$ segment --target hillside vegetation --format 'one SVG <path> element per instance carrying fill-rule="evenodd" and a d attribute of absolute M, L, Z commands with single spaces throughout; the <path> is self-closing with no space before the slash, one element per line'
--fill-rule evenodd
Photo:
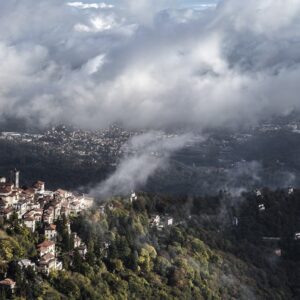
<path fill-rule="evenodd" d="M 299 222 L 300 194 L 297 190 L 291 196 L 284 191 L 273 192 L 265 189 L 260 197 L 253 193 L 244 194 L 242 199 L 236 199 L 225 193 L 221 193 L 214 197 L 190 198 L 177 198 L 139 194 L 137 200 L 132 203 L 126 199 L 118 198 L 110 199 L 104 207 L 99 205 L 79 216 L 71 219 L 71 227 L 86 243 L 88 251 L 84 259 L 73 247 L 71 237 L 67 234 L 65 218 L 58 221 L 59 241 L 59 256 L 65 268 L 61 271 L 53 272 L 48 276 L 39 275 L 29 268 L 21 270 L 17 263 L 22 257 L 30 257 L 34 261 L 36 254 L 35 247 L 41 237 L 38 232 L 32 234 L 18 220 L 2 221 L 0 235 L 0 272 L 3 279 L 5 274 L 17 282 L 17 286 L 14 295 L 2 289 L 0 299 L 166 299 L 298 299 L 300 283 L 297 278 L 300 273 L 298 242 L 294 237 Z M 153 223 L 153 216 L 160 216 L 162 222 L 159 226 Z M 277 237 L 277 242 L 264 242 L 263 237 Z M 266 210 L 261 212 L 256 208 L 263 201 Z M 168 225 L 163 220 L 172 219 L 173 223 Z M 273 251 L 281 249 L 280 255 Z M 236 217 L 239 224 L 234 223 Z"/>

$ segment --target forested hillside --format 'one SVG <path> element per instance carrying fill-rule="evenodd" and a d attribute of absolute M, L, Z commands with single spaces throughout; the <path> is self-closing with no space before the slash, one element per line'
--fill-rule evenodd
<path fill-rule="evenodd" d="M 57 222 L 58 237 L 57 250 L 59 259 L 63 261 L 63 270 L 52 272 L 49 276 L 39 275 L 30 267 L 21 269 L 17 262 L 24 257 L 30 257 L 33 261 L 37 260 L 36 246 L 43 238 L 38 230 L 33 234 L 22 226 L 22 222 L 16 219 L 1 222 L 0 265 L 1 278 L 8 277 L 16 281 L 16 288 L 14 292 L 2 288 L 0 299 L 273 299 L 298 299 L 300 285 L 299 242 L 295 236 L 299 228 L 300 192 L 296 190 L 291 192 L 263 190 L 255 193 L 247 193 L 237 199 L 226 193 L 220 193 L 216 197 L 188 198 L 178 198 L 155 195 L 140 194 L 133 202 L 123 198 L 110 199 L 106 204 L 99 205 L 79 216 L 70 218 L 72 231 L 77 232 L 87 246 L 87 252 L 84 257 L 74 248 L 74 239 L 68 234 L 66 217 Z"/>

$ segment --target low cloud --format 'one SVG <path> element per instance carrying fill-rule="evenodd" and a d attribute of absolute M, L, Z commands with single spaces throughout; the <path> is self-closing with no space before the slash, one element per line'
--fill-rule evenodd
<path fill-rule="evenodd" d="M 90 191 L 90 194 L 102 199 L 111 195 L 125 195 L 138 188 L 142 187 L 155 172 L 166 168 L 168 164 L 168 160 L 174 152 L 189 145 L 195 141 L 195 137 L 191 135 L 187 135 L 165 136 L 164 134 L 157 132 L 152 132 L 140 135 L 139 135 L 132 138 L 124 147 L 127 154 L 123 157 L 116 170 L 110 177 Z"/>

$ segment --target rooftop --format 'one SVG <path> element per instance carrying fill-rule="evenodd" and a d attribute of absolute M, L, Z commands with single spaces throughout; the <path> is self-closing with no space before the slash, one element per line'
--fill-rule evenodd
<path fill-rule="evenodd" d="M 55 243 L 51 241 L 47 240 L 45 240 L 45 241 L 41 243 L 38 245 L 37 244 L 37 248 L 41 249 L 39 248 L 45 248 L 55 245 Z"/>
<path fill-rule="evenodd" d="M 50 225 L 46 227 L 46 230 L 56 230 L 56 225 L 54 224 L 50 224 Z"/>
<path fill-rule="evenodd" d="M 0 280 L 0 285 L 11 286 L 15 286 L 16 282 L 15 282 L 11 279 L 9 278 L 7 278 L 5 279 L 1 281 Z"/>

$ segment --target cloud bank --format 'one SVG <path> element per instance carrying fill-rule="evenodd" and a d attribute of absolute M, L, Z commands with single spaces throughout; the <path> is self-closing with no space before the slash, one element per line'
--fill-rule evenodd
<path fill-rule="evenodd" d="M 300 43 L 300 2 L 296 0 L 254 0 L 250 1 L 224 0 L 217 7 L 204 10 L 180 9 L 176 6 L 176 1 L 122 0 L 113 5 L 106 3 L 69 2 L 58 0 L 13 0 L 0 2 L 0 120 L 14 116 L 42 126 L 57 123 L 65 123 L 78 126 L 97 128 L 116 122 L 132 128 L 147 128 L 162 129 L 177 126 L 197 127 L 201 129 L 224 126 L 237 126 L 251 123 L 273 115 L 286 114 L 299 109 Z"/>

